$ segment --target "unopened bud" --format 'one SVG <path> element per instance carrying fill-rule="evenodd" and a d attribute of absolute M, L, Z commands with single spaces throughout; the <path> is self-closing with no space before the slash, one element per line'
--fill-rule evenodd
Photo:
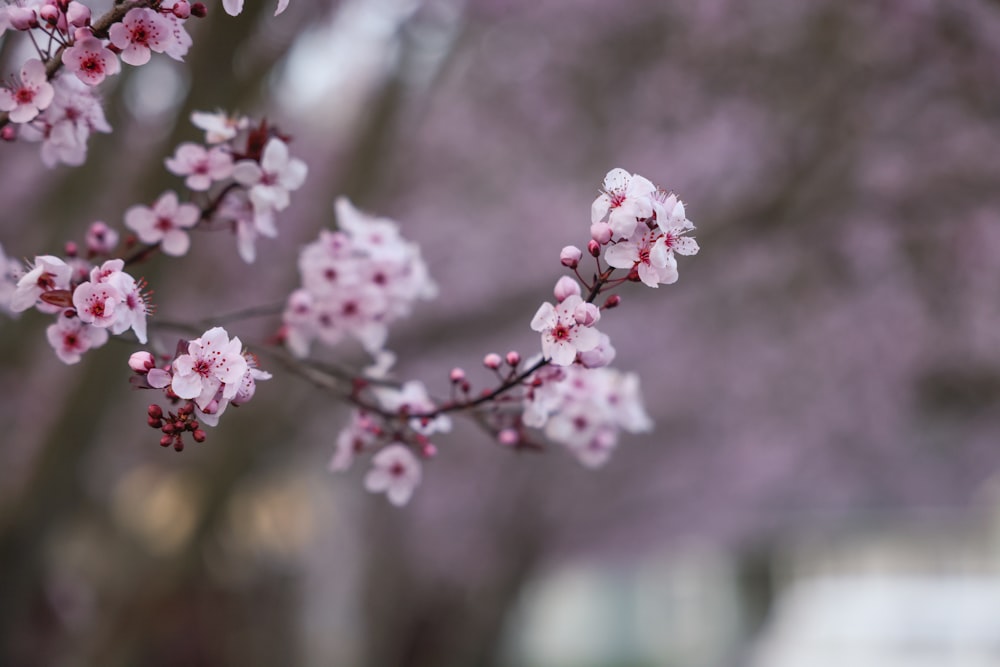
<path fill-rule="evenodd" d="M 458 383 L 463 381 L 466 377 L 465 372 L 463 369 L 457 367 L 452 369 L 449 376 L 451 381 L 454 383 Z"/>
<path fill-rule="evenodd" d="M 197 2 L 191 5 L 191 15 L 201 19 L 207 15 L 207 8 L 202 2 Z"/>
<path fill-rule="evenodd" d="M 599 256 L 600 254 L 601 245 L 595 240 L 591 239 L 588 243 L 588 252 L 595 258 Z"/>
<path fill-rule="evenodd" d="M 53 4 L 44 4 L 39 10 L 39 17 L 44 21 L 51 24 L 54 24 L 58 22 L 61 13 L 58 7 Z"/>
<path fill-rule="evenodd" d="M 169 435 L 165 435 L 161 437 L 159 442 L 160 446 L 165 447 L 169 447 L 173 442 L 174 438 Z"/>
<path fill-rule="evenodd" d="M 433 443 L 427 442 L 422 445 L 421 452 L 422 456 L 426 458 L 432 458 L 436 456 L 438 452 L 437 447 Z"/>
<path fill-rule="evenodd" d="M 607 309 L 611 309 L 616 307 L 621 303 L 621 298 L 618 294 L 613 294 L 608 297 L 605 301 L 603 308 Z"/>
<path fill-rule="evenodd" d="M 75 258 L 78 254 L 78 246 L 75 242 L 71 241 L 67 241 L 64 246 L 64 253 L 67 257 L 71 258 Z"/>
<path fill-rule="evenodd" d="M 192 11 L 190 3 L 185 0 L 179 0 L 172 9 L 174 16 L 180 19 L 186 19 L 191 15 Z"/>
<path fill-rule="evenodd" d="M 593 303 L 580 303 L 574 310 L 574 318 L 577 323 L 582 326 L 591 326 L 597 322 L 600 318 L 600 311 Z"/>
<path fill-rule="evenodd" d="M 582 251 L 575 246 L 570 245 L 563 248 L 560 254 L 560 260 L 563 266 L 573 269 L 577 267 L 582 256 Z"/>
<path fill-rule="evenodd" d="M 607 222 L 599 222 L 591 225 L 590 229 L 592 240 L 601 245 L 607 244 L 612 239 L 612 228 Z"/>
<path fill-rule="evenodd" d="M 199 443 L 204 442 L 207 436 L 205 430 L 197 429 L 193 432 L 192 436 L 195 441 Z"/>
<path fill-rule="evenodd" d="M 501 357 L 495 353 L 489 353 L 484 357 L 483 362 L 484 366 L 490 369 L 494 370 L 498 369 L 501 365 L 502 361 Z"/>
<path fill-rule="evenodd" d="M 12 5 L 6 6 L 8 20 L 13 28 L 23 31 L 32 29 L 38 26 L 37 16 L 34 9 Z"/>
<path fill-rule="evenodd" d="M 515 367 L 519 364 L 521 359 L 520 354 L 516 351 L 510 351 L 505 355 L 505 360 L 510 367 Z"/>
<path fill-rule="evenodd" d="M 5 125 L 0 131 L 0 139 L 10 142 L 16 140 L 16 131 L 13 126 L 9 125 Z"/>
<path fill-rule="evenodd" d="M 75 27 L 81 27 L 89 24 L 91 19 L 91 11 L 89 7 L 80 2 L 74 1 L 70 2 L 66 11 L 66 17 L 69 24 Z"/>
<path fill-rule="evenodd" d="M 94 254 L 110 254 L 118 243 L 119 237 L 118 233 L 102 221 L 95 221 L 88 229 L 86 236 L 86 240 L 88 251 Z"/>
<path fill-rule="evenodd" d="M 520 436 L 516 430 L 512 428 L 507 428 L 500 431 L 497 436 L 498 441 L 502 444 L 508 446 L 516 445 L 520 440 Z"/>
<path fill-rule="evenodd" d="M 561 276 L 557 282 L 554 289 L 554 295 L 558 302 L 562 303 L 570 296 L 581 294 L 581 288 L 578 282 L 569 276 Z"/>
<path fill-rule="evenodd" d="M 147 373 L 151 368 L 155 367 L 155 359 L 151 353 L 147 351 L 140 351 L 132 354 L 129 358 L 128 363 L 130 368 L 135 372 L 141 374 Z"/>

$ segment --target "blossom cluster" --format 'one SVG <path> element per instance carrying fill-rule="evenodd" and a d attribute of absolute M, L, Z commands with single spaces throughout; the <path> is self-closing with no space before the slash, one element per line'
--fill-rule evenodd
<path fill-rule="evenodd" d="M 592 225 L 591 229 L 592 239 L 599 247 L 604 247 L 604 258 L 609 266 L 634 271 L 637 278 L 650 287 L 677 282 L 678 275 L 675 254 L 694 255 L 700 250 L 697 241 L 685 235 L 695 228 L 686 217 L 684 204 L 676 195 L 656 186 L 645 177 L 617 168 L 610 171 L 604 180 L 602 193 L 593 202 L 591 212 Z"/>
<path fill-rule="evenodd" d="M 51 254 L 36 257 L 32 267 L 18 279 L 10 294 L 9 309 L 16 313 L 33 308 L 56 317 L 55 322 L 46 329 L 47 339 L 59 358 L 67 364 L 78 363 L 85 351 L 105 345 L 110 334 L 120 334 L 131 329 L 140 342 L 146 342 L 146 317 L 150 308 L 143 290 L 146 284 L 125 272 L 123 259 L 110 259 L 96 266 L 79 257 L 71 257 L 68 262 Z M 94 223 L 99 229 L 104 223 Z"/>
<path fill-rule="evenodd" d="M 298 263 L 302 286 L 289 296 L 283 319 L 282 336 L 291 352 L 300 358 L 306 356 L 314 339 L 331 346 L 337 344 L 346 336 L 354 337 L 373 355 L 383 350 L 391 323 L 409 314 L 416 300 L 433 298 L 437 288 L 430 278 L 418 246 L 402 238 L 398 224 L 389 219 L 373 217 L 359 211 L 344 197 L 335 203 L 338 225 L 337 231 L 322 231 L 316 241 L 306 246 L 300 253 Z"/>
<path fill-rule="evenodd" d="M 619 432 L 624 430 L 630 433 L 646 432 L 652 428 L 652 422 L 644 410 L 638 376 L 633 373 L 624 373 L 612 368 L 587 368 L 583 365 L 574 365 L 563 368 L 552 366 L 540 370 L 529 379 L 530 390 L 525 393 L 523 419 L 524 426 L 542 429 L 550 440 L 563 444 L 587 467 L 597 467 L 604 464 L 617 444 Z"/>
<path fill-rule="evenodd" d="M 221 224 L 229 227 L 236 237 L 239 254 L 248 264 L 256 260 L 256 240 L 261 237 L 275 238 L 278 234 L 276 214 L 290 206 L 290 192 L 300 189 L 309 170 L 303 161 L 290 155 L 287 138 L 265 122 L 252 127 L 249 118 L 229 116 L 223 113 L 193 112 L 191 122 L 205 132 L 205 143 L 185 142 L 177 146 L 173 156 L 165 160 L 166 169 L 182 179 L 188 189 L 207 198 L 203 214 L 191 205 L 178 205 L 176 195 L 171 191 L 165 192 L 153 207 L 134 207 L 126 216 L 126 223 L 146 243 L 162 243 L 164 252 L 176 256 L 186 254 L 189 244 L 186 231 L 204 217 L 206 224 Z"/>
<path fill-rule="evenodd" d="M 206 436 L 200 425 L 216 426 L 221 416 L 229 405 L 238 406 L 249 402 L 256 393 L 256 381 L 271 379 L 271 374 L 258 368 L 256 357 L 244 351 L 242 343 L 238 337 L 230 338 L 225 329 L 216 326 L 199 337 L 179 344 L 176 357 L 162 367 L 157 367 L 154 355 L 147 351 L 136 352 L 129 358 L 129 365 L 135 374 L 133 384 L 140 388 L 162 390 L 168 402 L 177 409 L 165 412 L 159 404 L 151 404 L 148 410 L 148 426 L 162 431 L 161 446 L 173 446 L 178 452 L 184 448 L 183 434 L 190 432 L 195 442 L 203 442 Z"/>
<path fill-rule="evenodd" d="M 106 15 L 93 21 L 90 6 L 76 0 L 27 0 L 21 3 L 0 6 L 0 32 L 15 31 L 27 33 L 39 57 L 27 59 L 20 68 L 19 77 L 0 90 L 0 111 L 7 112 L 5 121 L 14 125 L 4 128 L 3 138 L 42 142 L 41 156 L 47 166 L 62 163 L 77 166 L 85 162 L 88 137 L 94 132 L 111 131 L 93 88 L 121 70 L 121 61 L 134 67 L 146 64 L 154 53 L 162 53 L 177 60 L 183 60 L 193 42 L 184 25 L 188 17 L 206 14 L 202 3 L 191 4 L 186 0 L 120 3 Z"/>
<path fill-rule="evenodd" d="M 429 415 L 435 411 L 436 404 L 429 396 L 425 386 L 417 381 L 409 381 L 397 388 L 379 387 L 373 390 L 378 413 L 363 409 L 354 409 L 348 424 L 338 435 L 335 452 L 329 464 L 330 471 L 340 472 L 349 469 L 356 456 L 367 450 L 379 449 L 372 459 L 372 467 L 365 478 L 365 488 L 374 493 L 385 492 L 390 501 L 397 506 L 406 504 L 423 476 L 420 458 L 430 458 L 436 455 L 438 449 L 430 440 L 431 435 L 451 431 L 451 419 L 445 414 Z M 396 418 L 395 426 L 387 428 L 386 416 Z"/>

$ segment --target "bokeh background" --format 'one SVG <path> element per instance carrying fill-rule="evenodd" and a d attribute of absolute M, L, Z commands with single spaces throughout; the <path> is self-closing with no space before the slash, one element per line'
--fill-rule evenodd
<path fill-rule="evenodd" d="M 213 0 L 208 19 L 190 24 L 196 42 L 184 65 L 160 57 L 105 84 L 113 135 L 94 137 L 86 167 L 46 170 L 31 144 L 0 149 L 0 244 L 15 258 L 56 252 L 98 218 L 120 227 L 123 210 L 181 184 L 162 167 L 179 141 L 200 139 L 188 113 L 219 108 L 266 115 L 294 136 L 292 151 L 310 164 L 309 180 L 280 221 L 281 239 L 259 244 L 256 264 L 243 265 L 228 234 L 202 236 L 184 259 L 156 258 L 141 270 L 155 289 L 157 339 L 177 337 L 157 322 L 210 322 L 212 315 L 280 301 L 297 283 L 295 253 L 332 221 L 332 199 L 346 193 L 362 208 L 400 220 L 405 235 L 420 243 L 441 294 L 392 332 L 399 378 L 419 378 L 443 395 L 451 366 L 475 370 L 485 352 L 538 349 L 528 321 L 559 275 L 558 249 L 587 241 L 590 204 L 606 171 L 619 165 L 681 194 L 703 252 L 680 263 L 680 282 L 654 291 L 636 285 L 602 325 L 618 349 L 617 367 L 640 372 L 654 433 L 624 438 L 606 468 L 587 471 L 559 446 L 540 454 L 510 452 L 467 424 L 442 441 L 411 504 L 400 510 L 362 490 L 363 464 L 338 477 L 325 470 L 347 410 L 303 381 L 279 372 L 245 409 L 230 411 L 204 444 L 179 453 L 160 449 L 144 418 L 148 396 L 130 390 L 125 360 L 135 345 L 115 341 L 71 368 L 60 364 L 44 340 L 45 317 L 0 318 L 0 664 L 123 667 L 323 665 L 443 667 L 1000 666 L 1000 3 L 983 0 L 698 0 L 342 0 L 297 0 L 277 19 L 270 1 L 250 0 L 242 17 L 228 18 Z M 263 343 L 277 320 L 262 318 L 229 326 L 246 341 Z M 14 72 L 25 52 L 9 34 L 0 45 L 2 72 Z M 352 364 L 365 361 L 349 344 L 336 354 Z"/>

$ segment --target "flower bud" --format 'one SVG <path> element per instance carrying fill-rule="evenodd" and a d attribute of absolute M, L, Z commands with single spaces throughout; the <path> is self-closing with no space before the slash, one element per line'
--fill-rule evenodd
<path fill-rule="evenodd" d="M 501 358 L 498 354 L 494 353 L 488 353 L 484 358 L 483 362 L 484 366 L 490 369 L 495 370 L 499 368 L 502 362 Z"/>
<path fill-rule="evenodd" d="M 570 296 L 581 294 L 581 288 L 578 282 L 568 276 L 562 276 L 557 282 L 554 289 L 554 295 L 558 302 L 562 302 Z"/>
<path fill-rule="evenodd" d="M 130 368 L 135 372 L 141 374 L 146 374 L 151 368 L 155 367 L 155 360 L 152 354 L 147 351 L 140 351 L 132 354 L 129 358 L 128 363 Z M 151 411 L 153 406 L 149 407 Z"/>
<path fill-rule="evenodd" d="M 601 245 L 595 240 L 591 239 L 588 243 L 588 251 L 592 256 L 596 258 L 600 255 L 600 251 Z"/>
<path fill-rule="evenodd" d="M 75 258 L 78 254 L 78 247 L 76 243 L 72 241 L 67 241 L 64 246 L 64 254 L 69 258 Z"/>
<path fill-rule="evenodd" d="M 449 375 L 451 382 L 456 383 L 460 382 L 464 380 L 466 376 L 464 370 L 457 367 L 452 369 Z"/>
<path fill-rule="evenodd" d="M 590 229 L 592 240 L 601 245 L 607 244 L 612 239 L 612 228 L 607 222 L 599 222 L 591 225 Z"/>
<path fill-rule="evenodd" d="M 508 446 L 516 445 L 520 440 L 520 436 L 516 430 L 512 428 L 507 428 L 500 431 L 497 436 L 498 441 L 502 444 Z"/>
<path fill-rule="evenodd" d="M 433 443 L 427 442 L 422 445 L 421 450 L 421 455 L 426 458 L 432 458 L 436 456 L 438 452 L 437 447 Z"/>
<path fill-rule="evenodd" d="M 179 0 L 172 9 L 174 16 L 180 19 L 186 19 L 191 15 L 192 11 L 190 3 L 185 0 Z"/>
<path fill-rule="evenodd" d="M 205 441 L 206 437 L 206 432 L 200 429 L 196 429 L 192 435 L 193 438 L 196 442 L 201 443 Z"/>
<path fill-rule="evenodd" d="M 563 248 L 560 254 L 560 260 L 563 266 L 573 269 L 577 267 L 582 256 L 582 251 L 575 246 L 569 245 Z"/>
<path fill-rule="evenodd" d="M 173 442 L 174 438 L 170 435 L 165 435 L 161 437 L 159 445 L 162 447 L 169 447 Z"/>
<path fill-rule="evenodd" d="M 114 249 L 118 242 L 119 237 L 117 232 L 101 221 L 96 221 L 90 225 L 86 235 L 86 240 L 88 251 L 93 254 L 110 254 Z"/>
<path fill-rule="evenodd" d="M 621 303 L 621 298 L 618 294 L 613 294 L 608 297 L 604 303 L 603 308 L 607 309 L 611 309 L 616 307 Z"/>
<path fill-rule="evenodd" d="M 66 11 L 66 17 L 69 24 L 75 27 L 80 27 L 88 25 L 91 19 L 91 11 L 89 7 L 80 2 L 74 1 L 70 2 Z"/>
<path fill-rule="evenodd" d="M 204 18 L 207 14 L 207 7 L 201 2 L 197 2 L 191 5 L 191 15 L 192 15 L 198 18 Z"/>
<path fill-rule="evenodd" d="M 0 129 L 0 139 L 8 142 L 16 140 L 16 131 L 12 125 L 7 125 Z"/>
<path fill-rule="evenodd" d="M 6 6 L 8 19 L 13 28 L 23 31 L 32 29 L 38 26 L 37 16 L 34 9 L 12 5 Z"/>
<path fill-rule="evenodd" d="M 39 17 L 44 21 L 51 24 L 58 23 L 61 13 L 58 7 L 53 4 L 44 4 L 39 11 Z"/>
<path fill-rule="evenodd" d="M 519 364 L 521 359 L 520 354 L 516 351 L 510 351 L 505 355 L 505 360 L 510 367 L 515 367 Z"/>
<path fill-rule="evenodd" d="M 574 310 L 574 318 L 577 323 L 582 326 L 591 326 L 597 322 L 600 318 L 600 311 L 593 303 L 580 303 Z"/>

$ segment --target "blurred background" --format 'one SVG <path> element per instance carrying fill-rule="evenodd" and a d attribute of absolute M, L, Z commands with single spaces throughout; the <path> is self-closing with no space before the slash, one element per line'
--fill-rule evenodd
<path fill-rule="evenodd" d="M 144 424 L 148 396 L 130 390 L 125 359 L 137 346 L 116 340 L 70 368 L 58 361 L 43 337 L 49 319 L 32 312 L 0 321 L 0 665 L 125 666 L 622 667 L 967 667 L 1000 664 L 1000 3 L 976 0 L 760 0 L 544 0 L 294 0 L 278 19 L 269 0 L 252 0 L 239 18 L 228 18 L 213 0 L 208 19 L 188 23 L 196 43 L 183 66 L 162 56 L 106 82 L 106 110 L 116 133 L 93 137 L 86 167 L 44 169 L 33 143 L 0 149 L 0 245 L 14 258 L 57 252 L 99 218 L 120 228 L 124 209 L 181 184 L 162 167 L 178 142 L 202 138 L 186 119 L 194 109 L 265 114 L 293 136 L 292 152 L 310 165 L 308 182 L 279 221 L 281 239 L 260 242 L 255 265 L 241 263 L 231 234 L 201 236 L 184 259 L 156 258 L 141 269 L 155 291 L 154 337 L 170 339 L 155 321 L 191 321 L 283 299 L 297 284 L 296 251 L 332 222 L 332 199 L 345 193 L 364 209 L 399 220 L 405 235 L 419 243 L 442 293 L 391 334 L 399 377 L 420 379 L 441 396 L 453 365 L 474 369 L 487 351 L 538 350 L 529 320 L 561 274 L 559 249 L 588 238 L 589 207 L 607 170 L 620 166 L 680 193 L 703 251 L 680 262 L 680 282 L 655 291 L 636 286 L 602 326 L 618 349 L 616 368 L 640 372 L 654 433 L 623 438 L 606 468 L 587 471 L 559 446 L 540 454 L 510 452 L 466 424 L 444 439 L 409 507 L 398 509 L 362 490 L 365 461 L 343 476 L 326 472 L 347 410 L 279 368 L 248 408 L 229 412 L 205 443 L 175 454 Z M 262 344 L 278 322 L 266 317 L 228 327 L 245 341 Z M 15 72 L 25 53 L 10 34 L 0 45 L 2 72 Z M 339 357 L 364 362 L 349 344 Z"/>

